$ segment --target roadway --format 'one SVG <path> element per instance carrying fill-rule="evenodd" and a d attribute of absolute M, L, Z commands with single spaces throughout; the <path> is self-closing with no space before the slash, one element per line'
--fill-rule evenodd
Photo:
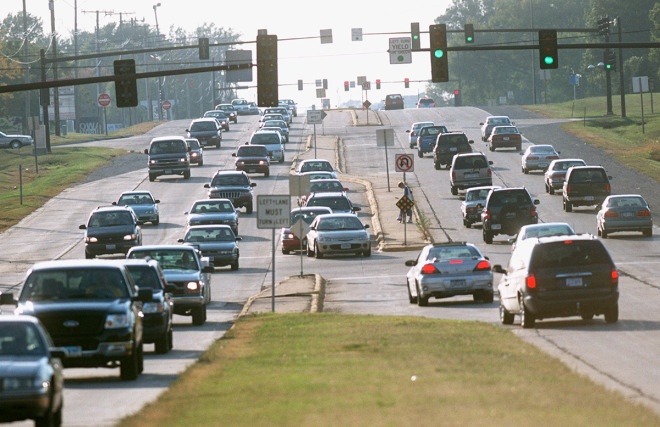
<path fill-rule="evenodd" d="M 213 274 L 213 304 L 209 307 L 208 320 L 204 327 L 191 327 L 190 318 L 175 316 L 174 350 L 166 355 L 155 355 L 151 345 L 145 345 L 145 373 L 135 382 L 127 383 L 118 379 L 118 369 L 69 369 L 66 372 L 65 425 L 110 425 L 153 400 L 211 344 L 229 328 L 249 297 L 270 286 L 274 273 L 275 281 L 291 275 L 317 273 L 328 280 L 324 310 L 377 315 L 414 315 L 498 323 L 497 300 L 492 305 L 473 304 L 471 297 L 430 300 L 429 308 L 408 304 L 404 261 L 417 255 L 411 250 L 374 252 L 371 258 L 329 258 L 320 260 L 293 255 L 282 255 L 278 248 L 272 265 L 271 231 L 256 228 L 256 215 L 241 215 L 241 268 L 236 272 L 222 267 Z M 430 158 L 418 159 L 415 152 L 409 149 L 406 130 L 413 121 L 432 120 L 453 130 L 463 130 L 475 141 L 474 148 L 485 152 L 494 161 L 495 185 L 525 185 L 542 203 L 537 207 L 542 221 L 568 221 L 580 232 L 595 233 L 595 216 L 592 209 L 576 209 L 572 214 L 563 213 L 560 196 L 545 194 L 540 174 L 522 175 L 517 151 L 488 152 L 485 143 L 480 142 L 479 124 L 488 113 L 475 107 L 370 112 L 370 125 L 378 122 L 395 130 L 395 145 L 388 148 L 389 167 L 385 160 L 385 149 L 376 146 L 375 126 L 353 126 L 350 112 L 330 112 L 323 125 L 317 125 L 318 156 L 336 162 L 354 203 L 364 207 L 359 216 L 366 223 L 381 223 L 385 234 L 400 236 L 400 229 L 392 230 L 391 227 L 403 227 L 389 214 L 399 194 L 396 184 L 402 175 L 394 171 L 394 153 L 415 153 L 415 169 L 405 177 L 412 187 L 418 209 L 430 219 L 429 231 L 434 241 L 467 240 L 477 244 L 493 263 L 506 264 L 511 249 L 505 236 L 497 236 L 493 245 L 484 245 L 479 228 L 464 229 L 459 212 L 460 198 L 450 195 L 447 170 L 435 171 Z M 657 237 L 645 239 L 641 235 L 614 235 L 605 242 L 621 271 L 620 322 L 607 326 L 599 317 L 589 322 L 577 319 L 551 319 L 537 323 L 537 328 L 524 331 L 517 325 L 509 327 L 515 333 L 563 359 L 571 367 L 623 392 L 628 398 L 640 400 L 660 412 L 660 372 L 653 368 L 660 352 L 660 316 L 654 302 L 658 300 L 658 286 L 653 279 L 660 263 Z M 256 129 L 256 116 L 242 116 L 223 137 L 223 148 L 205 150 L 205 166 L 193 168 L 191 179 L 164 177 L 154 182 L 147 181 L 146 167 L 73 186 L 0 237 L 5 252 L 0 263 L 4 289 L 18 284 L 28 267 L 38 259 L 83 258 L 82 234 L 77 225 L 84 223 L 92 208 L 114 201 L 121 191 L 146 188 L 161 200 L 161 225 L 143 227 L 144 243 L 174 243 L 181 236 L 185 220 L 184 213 L 195 199 L 206 197 L 204 186 L 216 169 L 232 168 L 231 152 Z M 529 141 L 555 144 L 564 157 L 583 157 L 589 163 L 603 163 L 614 175 L 613 192 L 641 192 L 654 207 L 657 196 L 650 181 L 612 163 L 610 159 L 597 152 L 591 157 L 590 148 L 559 132 L 556 122 L 511 110 L 520 116 L 510 113 Z M 253 177 L 256 194 L 288 194 L 288 174 L 294 155 L 311 156 L 315 148 L 305 154 L 305 146 L 313 127 L 306 125 L 302 114 L 293 123 L 291 142 L 287 144 L 285 164 L 274 164 L 270 178 Z M 93 143 L 140 152 L 147 147 L 150 136 L 183 133 L 189 121 L 166 122 L 147 135 Z M 377 211 L 371 204 L 363 180 L 372 182 L 380 196 Z M 423 242 L 413 226 L 408 229 L 408 250 Z"/>

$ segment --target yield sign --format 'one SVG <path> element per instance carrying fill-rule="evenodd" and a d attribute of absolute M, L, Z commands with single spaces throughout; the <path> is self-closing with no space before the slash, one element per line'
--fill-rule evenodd
<path fill-rule="evenodd" d="M 396 154 L 395 157 L 395 167 L 397 172 L 410 172 L 414 171 L 414 159 L 413 155 L 409 154 Z"/>

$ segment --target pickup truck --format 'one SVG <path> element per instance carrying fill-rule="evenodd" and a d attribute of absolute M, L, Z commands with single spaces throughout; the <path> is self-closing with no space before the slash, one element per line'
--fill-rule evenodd
<path fill-rule="evenodd" d="M 150 143 L 149 148 L 144 150 L 144 153 L 148 155 L 148 166 L 149 180 L 154 182 L 157 177 L 163 175 L 183 175 L 184 179 L 190 179 L 190 161 L 189 146 L 184 138 L 179 136 L 166 136 L 153 138 Z"/>
<path fill-rule="evenodd" d="M 432 126 L 425 126 L 420 129 L 418 134 L 417 141 L 417 145 L 418 157 L 423 158 L 425 153 L 432 153 L 436 144 L 436 140 L 439 134 L 448 132 L 447 127 L 440 125 L 434 125 Z"/>

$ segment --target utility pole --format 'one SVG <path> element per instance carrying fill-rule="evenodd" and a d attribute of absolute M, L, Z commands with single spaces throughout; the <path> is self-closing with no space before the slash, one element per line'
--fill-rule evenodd
<path fill-rule="evenodd" d="M 52 36 L 51 34 L 52 54 L 54 61 L 53 65 L 53 76 L 54 80 L 58 80 L 57 51 L 57 40 L 55 26 L 55 21 L 54 0 L 49 0 L 49 6 L 51 18 L 51 28 Z M 59 137 L 61 133 L 60 124 L 59 99 L 59 88 L 54 88 L 53 104 L 55 127 L 55 134 Z M 47 116 L 45 120 L 49 120 Z"/>
<path fill-rule="evenodd" d="M 23 0 L 23 30 L 24 34 L 23 47 L 25 69 L 24 72 L 24 79 L 25 83 L 29 83 L 29 68 L 30 70 L 29 60 L 27 22 L 26 0 Z M 23 120 L 23 128 L 22 130 L 24 134 L 28 134 L 28 130 L 30 126 L 30 92 L 26 91 L 24 95 L 24 108 L 25 116 Z"/>
<path fill-rule="evenodd" d="M 620 89 L 621 109 L 621 114 L 622 118 L 626 118 L 625 93 L 624 87 L 623 58 L 623 49 L 619 46 L 618 51 L 619 55 L 618 56 L 619 65 L 618 63 L 619 71 Z M 618 42 L 622 44 L 622 35 L 621 18 L 617 17 L 615 21 L 617 26 L 618 32 Z"/>

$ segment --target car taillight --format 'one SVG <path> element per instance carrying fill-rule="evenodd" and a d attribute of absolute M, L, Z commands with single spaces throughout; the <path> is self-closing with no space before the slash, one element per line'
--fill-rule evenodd
<path fill-rule="evenodd" d="M 482 271 L 486 270 L 486 271 L 491 269 L 491 266 L 489 262 L 485 260 L 483 260 L 479 262 L 474 269 L 474 271 Z"/>
<path fill-rule="evenodd" d="M 537 160 L 540 158 L 537 156 L 529 156 L 528 155 L 527 160 Z"/>
<path fill-rule="evenodd" d="M 614 286 L 618 286 L 619 273 L 618 272 L 614 267 L 611 272 L 611 284 Z"/>
<path fill-rule="evenodd" d="M 608 184 L 606 184 L 606 190 L 607 194 L 610 194 L 611 192 L 611 186 L 608 182 Z"/>
<path fill-rule="evenodd" d="M 532 217 L 536 217 L 537 215 L 536 209 L 535 206 L 531 206 L 530 209 L 530 216 Z"/>
<path fill-rule="evenodd" d="M 608 210 L 604 213 L 604 217 L 617 217 L 619 216 L 618 213 L 613 211 Z"/>
<path fill-rule="evenodd" d="M 411 132 L 411 136 L 415 136 L 417 134 L 415 132 Z"/>
<path fill-rule="evenodd" d="M 489 177 L 492 176 L 492 172 L 490 168 L 487 170 L 487 174 Z"/>
<path fill-rule="evenodd" d="M 482 215 L 485 220 L 490 220 L 491 218 L 491 217 L 490 213 L 488 209 L 484 209 L 482 212 Z"/>
<path fill-rule="evenodd" d="M 425 264 L 421 269 L 421 273 L 424 274 L 435 274 L 439 273 L 439 272 L 436 267 L 432 264 Z"/>
<path fill-rule="evenodd" d="M 453 172 L 451 174 L 451 179 L 454 180 L 456 179 L 456 174 L 457 173 Z"/>
<path fill-rule="evenodd" d="M 533 274 L 531 275 L 526 277 L 526 287 L 529 289 L 535 289 L 536 287 L 536 280 L 534 275 Z"/>
<path fill-rule="evenodd" d="M 566 187 L 566 192 L 569 193 L 571 192 L 571 188 L 570 184 L 567 184 Z"/>
<path fill-rule="evenodd" d="M 554 155 L 552 156 L 546 157 L 549 159 L 559 159 L 559 156 Z"/>
<path fill-rule="evenodd" d="M 647 217 L 651 216 L 651 214 L 650 210 L 645 208 L 646 209 L 641 210 L 637 212 L 637 216 Z"/>

